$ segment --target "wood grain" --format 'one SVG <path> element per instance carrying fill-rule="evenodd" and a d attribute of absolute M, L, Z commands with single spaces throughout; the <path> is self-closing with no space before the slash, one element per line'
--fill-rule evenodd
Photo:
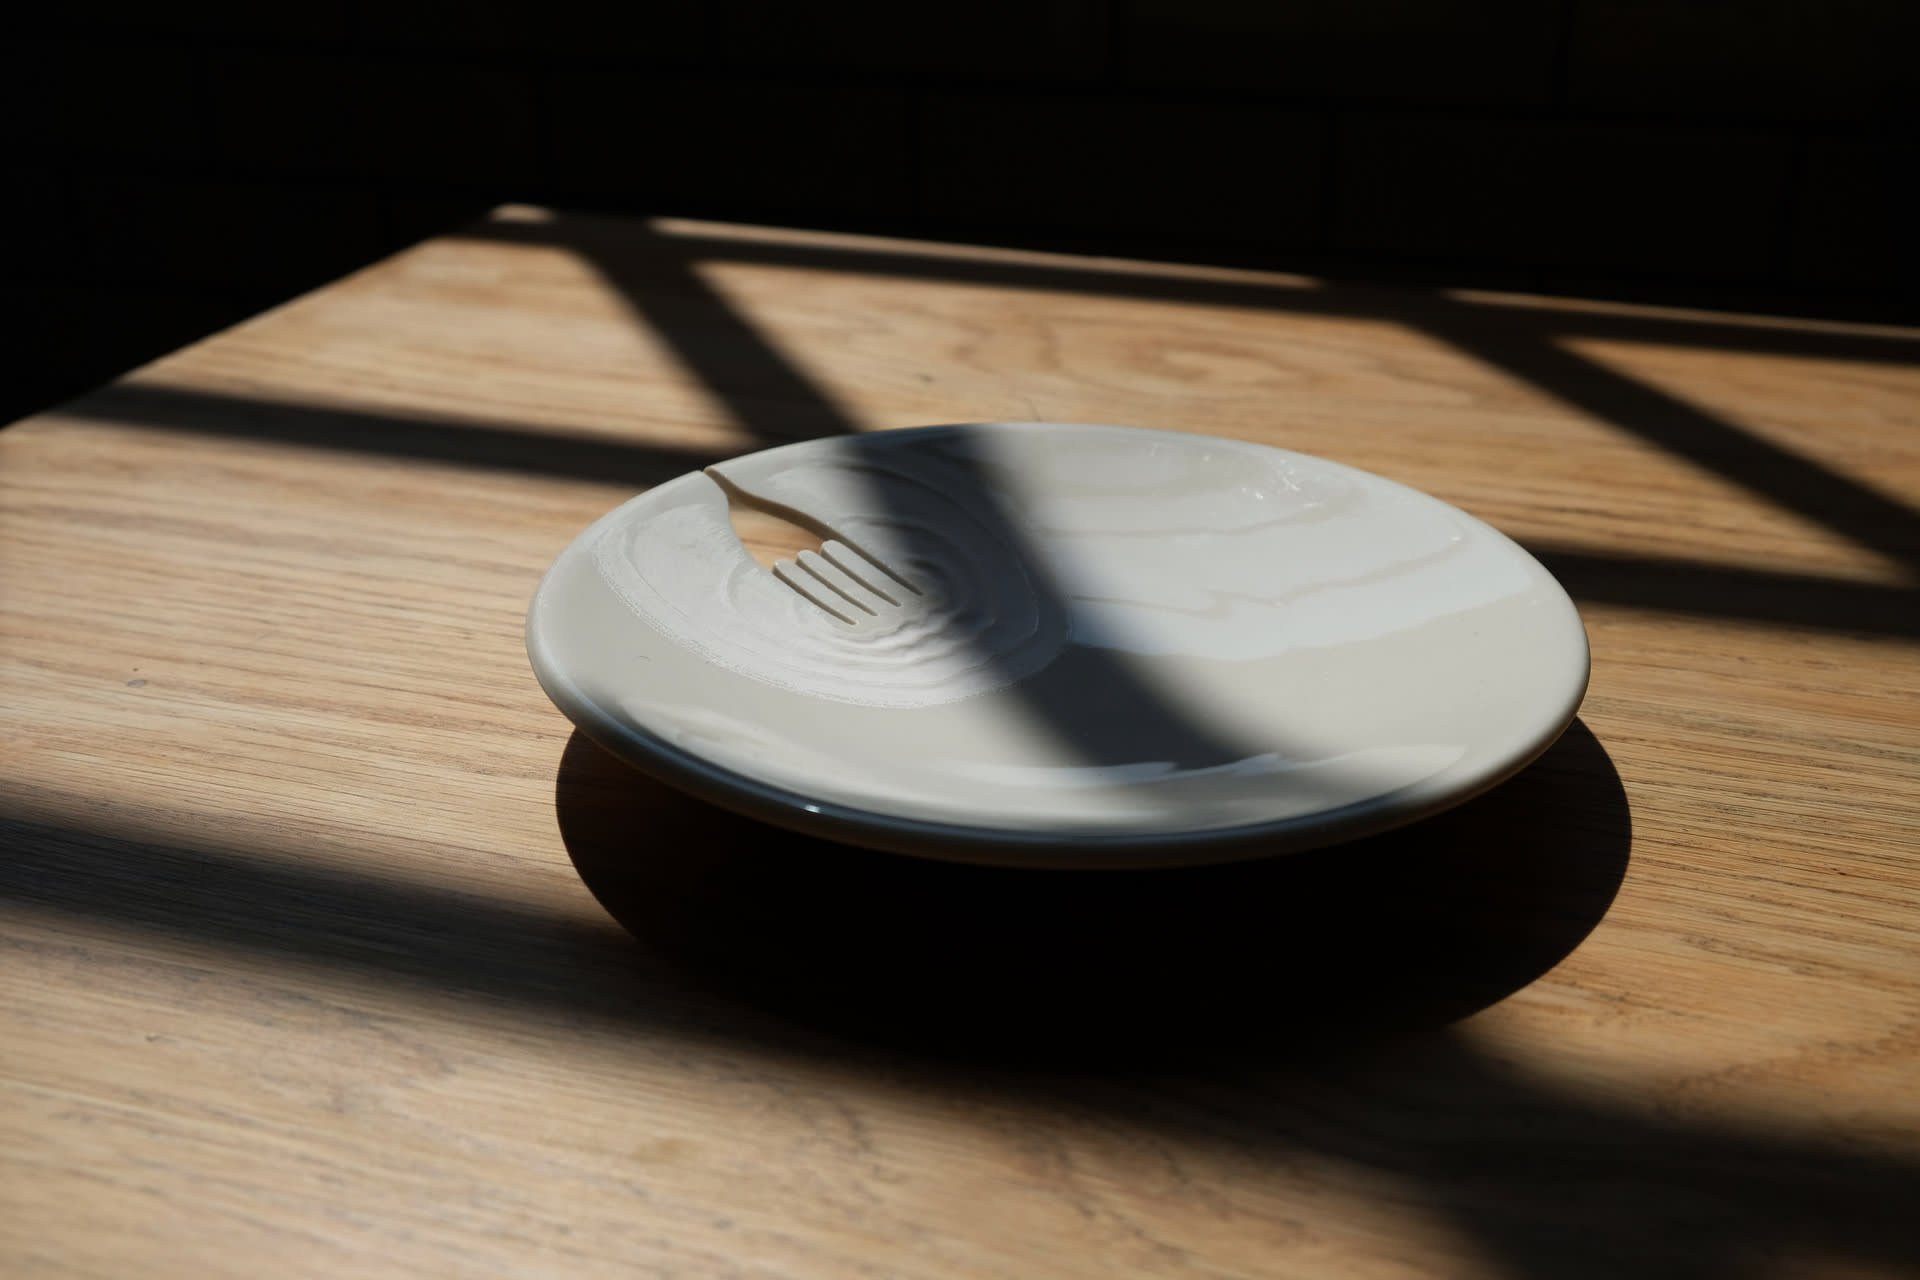
<path fill-rule="evenodd" d="M 512 210 L 464 235 L 435 240 L 0 433 L 0 821 L 0 1272 L 25 1275 L 1273 1276 L 1915 1274 L 1920 1248 L 1920 333 L 1547 301 L 1363 289 L 1296 278 L 687 223 L 599 221 Z M 521 613 L 543 567 L 587 523 L 641 487 L 734 452 L 820 432 L 996 418 L 1100 421 L 1238 436 L 1352 462 L 1449 499 L 1540 551 L 1582 601 L 1596 665 L 1580 728 L 1521 780 L 1431 825 L 1328 854 L 1167 877 L 1028 876 L 883 858 L 754 828 L 624 772 L 571 732 L 526 671 Z"/>

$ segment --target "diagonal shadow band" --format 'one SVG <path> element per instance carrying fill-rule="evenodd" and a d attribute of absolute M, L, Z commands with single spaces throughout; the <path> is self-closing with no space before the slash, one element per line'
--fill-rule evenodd
<path fill-rule="evenodd" d="M 576 739 L 561 760 L 557 802 L 570 852 L 592 889 L 642 931 L 640 938 L 481 895 L 249 853 L 213 852 L 0 817 L 0 896 L 13 920 L 108 926 L 123 943 L 172 938 L 265 963 L 232 970 L 241 989 L 256 992 L 282 963 L 344 977 L 472 1014 L 478 1003 L 530 1033 L 584 1025 L 631 1033 L 639 1063 L 663 1046 L 715 1044 L 759 1058 L 831 1061 L 854 1087 L 865 1077 L 1057 1117 L 1168 1155 L 1214 1148 L 1259 1184 L 1303 1167 L 1353 1171 L 1368 1194 L 1455 1221 L 1499 1271 L 1529 1280 L 1724 1276 L 1793 1251 L 1920 1268 L 1920 1168 L 1910 1160 L 1726 1122 L 1658 1118 L 1525 1075 L 1461 1030 L 1419 1031 L 1492 1002 L 1556 964 L 1604 914 L 1627 868 L 1628 814 L 1605 750 L 1579 724 L 1528 772 L 1473 805 L 1377 841 L 1262 864 L 1095 879 L 909 862 L 760 831 L 734 842 L 724 814 L 701 813 Z M 204 999 L 229 999 L 224 968 L 195 974 Z M 14 945 L 41 945 L 12 927 Z"/>
<path fill-rule="evenodd" d="M 462 233 L 472 237 L 563 245 L 581 254 L 625 297 L 637 316 L 675 345 L 683 360 L 768 444 L 820 434 L 837 420 L 831 400 L 793 368 L 692 269 L 705 251 L 722 260 L 778 260 L 784 252 L 813 266 L 1015 286 L 1070 288 L 1101 295 L 1219 302 L 1268 309 L 1389 317 L 1423 330 L 1486 363 L 1743 486 L 1763 499 L 1906 563 L 1920 565 L 1920 512 L 1648 386 L 1596 365 L 1551 342 L 1557 330 L 1633 335 L 1644 324 L 1682 342 L 1689 323 L 1603 313 L 1518 311 L 1405 290 L 1277 287 L 920 255 L 800 248 L 757 241 L 643 234 L 631 222 L 571 217 L 560 223 L 488 222 Z M 1681 595 L 1670 588 L 1682 559 L 1641 561 L 1606 556 L 1587 567 L 1590 580 L 1605 582 L 1607 602 L 1666 608 L 1691 598 L 1708 614 L 1910 637 L 1920 629 L 1920 608 L 1914 591 L 1728 568 L 1723 579 L 1710 579 L 1697 562 L 1683 572 L 1693 591 Z M 1920 339 L 1818 332 L 1790 335 L 1814 351 L 1920 365 Z M 1795 351 L 1779 329 L 1704 323 L 1705 337 L 1724 345 Z M 1637 566 L 1644 566 L 1649 599 L 1637 599 L 1631 581 Z"/>
<path fill-rule="evenodd" d="M 964 426 L 955 426 L 939 472 L 940 498 L 963 513 L 998 551 L 991 571 L 1022 583 L 1038 618 L 1069 619 L 1065 649 L 1038 671 L 1022 670 L 1016 650 L 973 642 L 973 659 L 1005 676 L 1004 696 L 1019 702 L 1027 720 L 1079 765 L 1213 770 L 1273 753 L 1312 760 L 1313 750 L 1288 741 L 1288 725 L 1258 739 L 1227 731 L 1143 663 L 1097 641 L 1073 590 L 992 482 L 989 442 Z M 678 249 L 653 237 L 657 249 L 642 280 L 589 253 L 587 258 L 632 308 L 752 433 L 765 442 L 822 432 L 843 436 L 848 477 L 859 476 L 866 498 L 899 540 L 905 564 L 941 565 L 947 538 L 926 517 L 922 487 L 891 482 L 879 437 L 859 435 L 858 425 L 827 391 L 784 357 L 772 340 L 716 292 Z M 1558 722 L 1537 729 L 1542 736 L 1507 769 L 1517 768 L 1565 726 Z M 1329 822 L 1360 821 L 1365 803 L 1325 809 Z M 1377 776 L 1371 798 L 1407 785 L 1408 779 Z M 688 323 L 687 302 L 708 318 L 704 325 Z M 779 393 L 773 400 L 756 393 L 764 388 Z M 1499 782 L 1502 775 L 1479 780 L 1481 786 Z"/>
<path fill-rule="evenodd" d="M 688 259 L 839 272 L 1123 300 L 1140 300 L 1335 317 L 1385 319 L 1416 325 L 1449 315 L 1509 316 L 1534 332 L 1901 366 L 1920 365 L 1920 332 L 1780 320 L 1617 308 L 1546 309 L 1529 299 L 1493 295 L 1460 297 L 1407 286 L 1341 283 L 1337 285 L 1234 278 L 1248 273 L 1157 270 L 1155 264 L 1034 254 L 1011 260 L 1002 251 L 969 252 L 935 244 L 905 248 L 842 240 L 817 243 L 709 232 L 678 225 L 664 239 Z M 559 223 L 488 219 L 448 233 L 462 239 L 566 246 L 608 262 L 652 252 L 636 245 L 634 219 L 568 213 Z"/>
<path fill-rule="evenodd" d="M 829 393 L 783 357 L 772 342 L 707 284 L 683 255 L 647 236 L 656 248 L 643 281 L 591 252 L 586 257 L 650 328 L 758 440 L 771 443 L 826 435 L 857 436 L 857 425 Z M 1082 764 L 1099 766 L 1171 761 L 1180 768 L 1201 769 L 1232 763 L 1273 748 L 1231 740 L 1110 650 L 1073 642 L 1061 656 L 1038 673 L 1017 675 L 1006 687 L 1031 715 L 1031 721 Z M 998 498 L 980 460 L 967 449 L 954 449 L 942 474 L 944 496 L 976 521 L 1009 558 L 1000 568 L 1027 584 L 1039 616 L 1065 618 L 1074 611 L 1067 591 L 1032 545 L 1029 536 Z M 867 498 L 889 513 L 910 558 L 940 563 L 940 541 L 919 517 L 914 489 L 868 479 Z M 1008 655 L 987 648 L 974 655 L 985 664 L 999 667 Z M 872 467 L 859 467 L 850 473 L 880 474 Z M 848 447 L 857 450 L 871 441 L 853 440 Z"/>
<path fill-rule="evenodd" d="M 495 424 L 480 424 L 377 411 L 320 406 L 124 382 L 109 385 L 51 411 L 65 417 L 287 444 L 304 447 L 645 488 L 722 459 L 722 454 L 623 441 L 597 440 Z"/>
<path fill-rule="evenodd" d="M 1501 788 L 1435 819 L 1337 848 L 1227 866 L 1093 876 L 900 859 L 764 827 L 637 775 L 578 733 L 569 741 L 556 780 L 556 809 L 570 858 L 595 897 L 655 956 L 724 1006 L 851 1042 L 879 1061 L 903 1063 L 916 1079 L 985 1078 L 1054 1114 L 1085 1116 L 1176 1152 L 1199 1143 L 1259 1162 L 1323 1161 L 1391 1181 L 1393 1199 L 1454 1221 L 1501 1272 L 1526 1280 L 1719 1277 L 1784 1253 L 1920 1267 L 1919 1167 L 1909 1161 L 1695 1121 L 1664 1120 L 1529 1078 L 1450 1025 L 1530 984 L 1571 953 L 1605 914 L 1627 870 L 1632 826 L 1621 782 L 1600 743 L 1578 722 L 1537 763 Z"/>
<path fill-rule="evenodd" d="M 674 814 L 686 798 L 645 782 L 576 738 L 561 761 L 558 806 L 572 856 L 593 889 L 640 931 L 641 940 L 494 898 L 248 853 L 211 852 L 0 817 L 0 898 L 9 908 L 9 945 L 41 946 L 19 922 L 104 925 L 123 943 L 173 938 L 266 963 L 232 970 L 232 982 L 253 993 L 283 963 L 392 989 L 472 1015 L 477 1003 L 527 1028 L 595 1026 L 631 1033 L 640 1063 L 658 1046 L 717 1044 L 761 1058 L 831 1061 L 854 1086 L 864 1077 L 1048 1115 L 1167 1154 L 1216 1149 L 1257 1183 L 1304 1168 L 1360 1178 L 1366 1195 L 1457 1222 L 1498 1272 L 1530 1280 L 1731 1276 L 1769 1259 L 1838 1258 L 1920 1269 L 1920 1165 L 1888 1154 L 1721 1121 L 1661 1118 L 1531 1077 L 1481 1048 L 1468 1030 L 1418 1031 L 1481 1006 L 1552 967 L 1605 912 L 1627 868 L 1628 817 L 1605 752 L 1578 724 L 1531 770 L 1473 805 L 1378 841 L 1263 864 L 1110 878 L 1060 877 L 912 862 L 762 833 L 733 842 L 723 814 Z M 195 974 L 202 999 L 229 999 L 224 968 Z"/>
<path fill-rule="evenodd" d="M 1528 548 L 1577 601 L 1826 632 L 1905 639 L 1920 638 L 1920 590 L 1686 560 L 1665 560 L 1585 551 L 1573 546 L 1527 544 Z"/>
<path fill-rule="evenodd" d="M 1097 296 L 1152 298 L 1280 311 L 1387 318 L 1418 328 L 1487 364 L 1729 479 L 1772 502 L 1826 524 L 1847 537 L 1912 564 L 1920 560 L 1920 515 L 1902 504 L 1651 387 L 1596 365 L 1553 343 L 1562 331 L 1625 337 L 1650 332 L 1683 344 L 1689 335 L 1726 347 L 1920 365 L 1920 339 L 1879 334 L 1791 333 L 1775 328 L 1586 312 L 1527 311 L 1461 301 L 1434 293 L 1354 287 L 1287 287 L 1089 268 L 1081 270 L 940 256 L 798 248 L 761 241 L 637 234 L 633 227 L 587 218 L 558 223 L 488 222 L 465 230 L 468 237 L 566 244 L 591 260 L 643 311 L 649 285 L 692 296 L 704 288 L 684 264 L 706 256 L 728 261 L 801 261 L 822 268 L 1019 287 L 1067 289 Z"/>
<path fill-rule="evenodd" d="M 1920 1271 L 1920 1166 L 1909 1156 L 1753 1126 L 1665 1115 L 1652 1103 L 1574 1089 L 1504 1059 L 1465 1028 L 1399 1041 L 1371 1053 L 1337 1055 L 1282 1069 L 1170 1085 L 1072 1081 L 1052 1094 L 1059 1107 L 1130 1116 L 1169 1141 L 1209 1141 L 1231 1150 L 1281 1153 L 1297 1167 L 1322 1161 L 1389 1180 L 1395 1204 L 1417 1206 L 1461 1228 L 1477 1264 L 1465 1272 L 1535 1280 L 1710 1280 L 1774 1274 L 1911 1275 Z"/>
<path fill-rule="evenodd" d="M 116 383 L 59 408 L 63 416 L 113 423 L 262 440 L 299 446 L 644 488 L 722 460 L 720 455 L 635 442 L 586 440 L 493 424 L 479 425 L 336 407 L 315 407 L 250 397 Z M 1566 545 L 1529 546 L 1577 600 L 1828 631 L 1906 638 L 1920 637 L 1920 592 L 1894 587 L 1700 562 L 1613 555 Z"/>
<path fill-rule="evenodd" d="M 904 859 L 770 828 L 646 779 L 575 733 L 560 760 L 554 796 L 563 840 L 587 887 L 646 948 L 638 953 L 624 935 L 483 894 L 257 853 L 217 851 L 60 827 L 0 810 L 0 903 L 73 921 L 91 921 L 432 993 L 472 993 L 530 1010 L 555 1009 L 643 1027 L 696 1025 L 718 1035 L 803 1042 L 822 1027 L 848 1047 L 932 1054 L 931 1061 L 1062 1065 L 1091 1051 L 1104 1066 L 1274 1064 L 1448 1023 L 1524 987 L 1573 950 L 1604 915 L 1627 869 L 1632 828 L 1621 780 L 1595 737 L 1580 723 L 1511 783 L 1434 820 L 1335 849 L 1228 866 L 1093 876 Z"/>
<path fill-rule="evenodd" d="M 1554 343 L 1564 334 L 1700 343 L 1718 347 L 1920 366 L 1920 337 L 1881 333 L 1793 332 L 1774 327 L 1603 312 L 1527 310 L 1461 300 L 1433 292 L 1356 287 L 1297 287 L 1126 271 L 1091 264 L 1084 270 L 927 253 L 803 247 L 760 240 L 639 233 L 631 223 L 581 217 L 561 223 L 484 222 L 461 232 L 470 238 L 562 244 L 586 256 L 643 312 L 651 287 L 694 297 L 706 291 L 687 265 L 706 257 L 728 261 L 771 262 L 897 276 L 1302 313 L 1389 319 L 1420 330 L 1493 367 L 1748 489 L 1766 500 L 1828 526 L 1844 536 L 1909 564 L 1920 564 L 1920 512 L 1630 377 L 1612 372 Z"/>
<path fill-rule="evenodd" d="M 1427 332 L 1492 367 L 1506 370 L 1567 403 L 1632 432 L 1673 455 L 1734 482 L 1780 508 L 1819 523 L 1858 544 L 1909 565 L 1920 565 L 1920 514 L 1908 506 L 1726 422 L 1667 393 L 1603 367 L 1536 335 L 1516 334 L 1509 318 L 1493 326 L 1476 317 L 1466 316 L 1428 322 Z"/>

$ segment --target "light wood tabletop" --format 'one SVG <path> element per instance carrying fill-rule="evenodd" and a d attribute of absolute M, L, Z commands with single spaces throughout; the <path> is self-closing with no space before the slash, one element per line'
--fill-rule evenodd
<path fill-rule="evenodd" d="M 1032 254 L 675 221 L 594 220 L 511 207 L 155 363 L 85 398 L 0 431 L 0 698 L 6 724 L 0 807 L 0 1274 L 103 1276 L 1879 1276 L 1920 1270 L 1920 332 Z M 1533 549 L 1580 603 L 1595 661 L 1581 719 L 1538 764 L 1478 801 L 1398 833 L 1316 853 L 1182 872 L 1028 872 L 939 864 L 832 846 L 723 814 L 626 769 L 574 734 L 528 672 L 522 615 L 541 571 L 589 522 L 645 486 L 730 455 L 822 433 L 1002 419 L 1116 423 L 1240 437 L 1352 463 L 1452 501 Z"/>

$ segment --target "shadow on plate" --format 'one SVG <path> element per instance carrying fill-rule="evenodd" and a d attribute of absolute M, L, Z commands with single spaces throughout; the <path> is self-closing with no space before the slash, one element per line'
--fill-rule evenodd
<path fill-rule="evenodd" d="M 1603 747 L 1580 721 L 1520 776 L 1464 806 L 1398 831 L 1322 850 L 1224 866 L 1133 872 L 1038 871 L 954 864 L 876 853 L 774 828 L 689 797 L 619 762 L 577 731 L 567 746 L 557 780 L 558 823 L 578 873 L 607 910 L 655 954 L 716 994 L 829 1033 L 884 1047 L 999 1064 L 1167 1063 L 1225 1056 L 1305 1057 L 1447 1024 L 1524 988 L 1574 949 L 1604 915 L 1627 868 L 1632 829 L 1622 784 Z"/>

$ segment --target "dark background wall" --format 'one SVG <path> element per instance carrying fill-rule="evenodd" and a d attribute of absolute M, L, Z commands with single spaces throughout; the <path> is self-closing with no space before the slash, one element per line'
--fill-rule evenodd
<path fill-rule="evenodd" d="M 0 71 L 7 341 L 0 421 L 39 407 L 508 199 L 612 211 L 678 213 L 1277 267 L 1414 284 L 1464 284 L 1867 318 L 1914 318 L 1920 297 L 1914 155 L 1920 4 L 1912 0 L 990 0 L 872 3 L 741 0 L 615 6 L 588 0 L 175 0 L 163 4 L 83 0 L 16 17 Z"/>

